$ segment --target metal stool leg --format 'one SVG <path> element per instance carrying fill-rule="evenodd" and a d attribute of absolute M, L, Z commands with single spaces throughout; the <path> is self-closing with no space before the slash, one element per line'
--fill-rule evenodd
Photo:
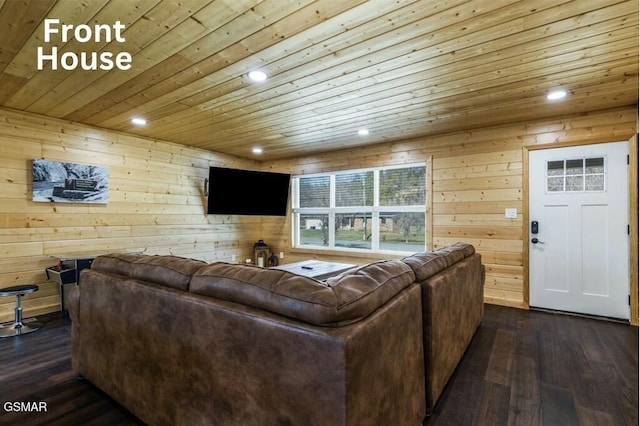
<path fill-rule="evenodd" d="M 35 322 L 28 324 L 23 324 L 22 319 L 22 313 L 21 298 L 22 294 L 16 294 L 16 300 L 15 315 L 14 324 L 0 329 L 0 338 L 5 337 L 9 337 L 29 333 L 37 330 L 43 326 L 43 324 Z"/>
<path fill-rule="evenodd" d="M 21 296 L 23 296 L 19 294 L 15 296 L 17 297 L 16 298 L 15 317 L 14 324 L 15 327 L 21 327 L 23 326 L 22 321 L 22 315 Z"/>

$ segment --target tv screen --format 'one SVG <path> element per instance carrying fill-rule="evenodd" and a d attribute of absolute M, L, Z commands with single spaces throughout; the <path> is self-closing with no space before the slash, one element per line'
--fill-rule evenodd
<path fill-rule="evenodd" d="M 255 215 L 272 216 L 286 216 L 290 182 L 290 174 L 215 167 L 210 167 L 207 214 L 216 214 Z"/>

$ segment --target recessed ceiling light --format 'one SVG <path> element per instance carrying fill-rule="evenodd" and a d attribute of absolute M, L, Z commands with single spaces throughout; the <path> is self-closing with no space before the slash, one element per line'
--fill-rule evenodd
<path fill-rule="evenodd" d="M 363 136 L 365 136 L 369 134 L 369 131 L 370 130 L 362 128 L 364 129 L 359 129 L 358 131 L 358 135 Z"/>
<path fill-rule="evenodd" d="M 262 154 L 263 150 L 263 149 L 258 147 L 254 147 L 252 150 L 253 153 L 256 154 Z"/>
<path fill-rule="evenodd" d="M 250 71 L 248 75 L 251 80 L 258 82 L 265 81 L 267 78 L 267 74 L 263 71 L 259 70 Z"/>
<path fill-rule="evenodd" d="M 131 121 L 134 125 L 141 126 L 143 126 L 147 124 L 147 122 L 146 120 L 142 118 L 136 117 L 137 118 L 132 118 Z"/>
<path fill-rule="evenodd" d="M 567 91 L 565 90 L 555 90 L 546 95 L 547 100 L 558 100 L 563 98 L 567 95 Z"/>

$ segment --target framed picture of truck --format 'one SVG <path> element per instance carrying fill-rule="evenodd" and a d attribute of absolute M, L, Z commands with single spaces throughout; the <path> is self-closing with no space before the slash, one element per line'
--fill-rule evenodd
<path fill-rule="evenodd" d="M 95 203 L 108 203 L 108 171 L 106 167 L 38 159 L 33 159 L 33 184 L 32 201 L 37 202 Z"/>

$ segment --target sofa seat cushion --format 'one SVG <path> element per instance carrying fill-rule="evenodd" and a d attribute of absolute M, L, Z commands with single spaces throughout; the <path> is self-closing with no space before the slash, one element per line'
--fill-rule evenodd
<path fill-rule="evenodd" d="M 159 256 L 138 255 L 130 254 L 118 254 L 117 253 L 98 256 L 93 262 L 91 268 L 100 271 L 120 275 L 177 289 L 184 291 L 188 290 L 189 285 L 192 275 L 198 270 L 207 264 L 203 261 L 167 255 Z"/>
<path fill-rule="evenodd" d="M 450 266 L 475 253 L 475 248 L 470 244 L 458 242 L 451 246 L 447 247 L 431 252 L 416 253 L 410 256 L 403 258 L 402 261 L 409 265 L 416 275 L 416 281 L 421 282 L 427 279 Z"/>
<path fill-rule="evenodd" d="M 341 326 L 362 320 L 416 280 L 413 271 L 401 261 L 382 261 L 356 268 L 324 282 L 277 269 L 266 269 L 248 265 L 221 263 L 214 263 L 203 268 L 196 272 L 189 286 L 190 292 L 251 306 L 319 326 Z"/>

